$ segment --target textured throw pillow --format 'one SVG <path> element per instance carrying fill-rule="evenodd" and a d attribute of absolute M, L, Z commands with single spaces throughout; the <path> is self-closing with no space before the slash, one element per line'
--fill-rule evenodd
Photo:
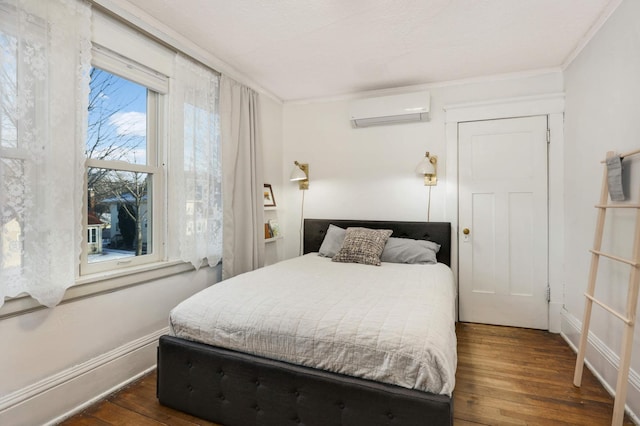
<path fill-rule="evenodd" d="M 337 226 L 330 224 L 326 234 L 319 250 L 319 254 L 320 256 L 332 258 L 338 251 L 342 246 L 343 242 L 345 238 L 346 230 Z"/>
<path fill-rule="evenodd" d="M 357 228 L 347 228 L 344 241 L 341 248 L 332 259 L 331 261 L 349 263 L 359 263 L 379 266 L 381 263 L 380 256 L 388 239 L 393 232 L 390 230 L 377 230 L 355 227 Z"/>
<path fill-rule="evenodd" d="M 381 262 L 416 264 L 437 264 L 436 255 L 440 248 L 439 244 L 430 241 L 391 237 L 388 240 L 380 257 Z"/>

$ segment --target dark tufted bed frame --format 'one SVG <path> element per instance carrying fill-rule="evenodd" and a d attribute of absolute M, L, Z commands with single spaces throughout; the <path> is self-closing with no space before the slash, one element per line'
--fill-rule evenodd
<path fill-rule="evenodd" d="M 335 426 L 361 426 L 387 425 L 404 426 L 453 425 L 453 403 L 452 398 L 309 368 L 242 353 L 170 336 L 162 336 L 159 343 L 158 354 L 157 396 L 161 404 L 227 426 Z M 451 236 L 450 222 L 405 222 L 304 219 L 304 253 L 317 252 L 330 223 L 341 227 L 358 226 L 380 229 L 392 229 L 395 237 L 432 240 L 442 245 L 437 260 L 450 266 Z"/>

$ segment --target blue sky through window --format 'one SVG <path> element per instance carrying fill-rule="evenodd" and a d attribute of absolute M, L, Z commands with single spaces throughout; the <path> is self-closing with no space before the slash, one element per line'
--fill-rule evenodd
<path fill-rule="evenodd" d="M 105 160 L 117 160 L 146 165 L 147 89 L 143 86 L 97 68 L 93 68 L 91 72 L 91 83 L 89 100 L 88 123 L 88 131 L 86 148 L 87 156 L 91 158 Z"/>

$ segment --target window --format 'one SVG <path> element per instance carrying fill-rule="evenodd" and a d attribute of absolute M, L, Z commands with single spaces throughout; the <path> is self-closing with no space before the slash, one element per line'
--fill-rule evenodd
<path fill-rule="evenodd" d="M 24 175 L 24 161 L 25 153 L 19 147 L 16 121 L 17 101 L 16 97 L 17 77 L 16 50 L 17 40 L 7 33 L 0 32 L 0 56 L 6 58 L 0 73 L 0 85 L 2 97 L 0 112 L 0 163 L 0 168 L 3 172 L 0 193 L 8 193 L 11 187 L 16 196 L 12 201 L 18 208 L 10 208 L 2 211 L 7 217 L 0 220 L 0 259 L 2 259 L 2 268 L 18 271 L 22 263 L 23 242 L 21 237 L 22 221 L 19 213 L 24 203 L 23 185 L 18 184 Z M 21 193 L 15 193 L 17 189 Z"/>
<path fill-rule="evenodd" d="M 91 228 L 91 226 L 88 230 L 88 236 L 87 241 L 89 244 L 93 244 L 97 243 L 97 229 L 95 228 Z"/>
<path fill-rule="evenodd" d="M 80 242 L 86 231 L 79 235 L 83 166 L 83 127 L 77 119 L 86 113 L 85 77 L 90 65 L 89 43 L 91 34 L 89 5 L 83 2 L 0 2 L 0 307 L 7 298 L 21 299 L 26 294 L 42 305 L 53 306 L 59 302 L 67 289 L 75 284 L 77 276 L 76 264 L 80 253 Z"/>
<path fill-rule="evenodd" d="M 122 268 L 164 260 L 164 247 L 162 240 L 164 226 L 162 206 L 157 200 L 165 198 L 163 162 L 161 158 L 162 148 L 159 114 L 163 107 L 165 95 L 147 86 L 149 78 L 156 77 L 161 83 L 165 79 L 139 65 L 105 49 L 97 48 L 94 52 L 94 65 L 91 70 L 88 109 L 87 135 L 85 149 L 87 159 L 86 178 L 86 203 L 85 222 L 87 239 L 84 244 L 81 268 L 82 275 Z"/>
<path fill-rule="evenodd" d="M 72 299 L 188 270 L 206 258 L 211 266 L 218 263 L 221 251 L 221 205 L 217 99 L 219 76 L 199 65 L 201 72 L 176 75 L 177 53 L 120 21 L 81 2 L 33 2 L 33 11 L 0 3 L 0 309 L 0 316 L 43 305 L 54 306 L 64 298 Z M 172 160 L 171 180 L 167 178 L 166 157 Z M 172 143 L 169 147 L 167 122 L 171 123 Z M 212 244 L 200 244 L 202 239 L 212 240 Z M 172 77 L 171 96 L 168 76 Z M 172 101 L 171 117 L 167 104 Z M 191 100 L 192 95 L 203 102 Z"/>

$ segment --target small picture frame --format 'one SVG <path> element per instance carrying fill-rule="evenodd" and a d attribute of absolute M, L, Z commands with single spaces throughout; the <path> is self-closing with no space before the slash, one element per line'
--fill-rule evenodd
<path fill-rule="evenodd" d="M 276 207 L 276 204 L 271 184 L 264 184 L 263 199 L 264 203 L 264 207 Z"/>
<path fill-rule="evenodd" d="M 276 237 L 280 236 L 280 228 L 278 223 L 277 220 L 271 219 L 267 221 L 271 232 L 272 237 Z"/>

